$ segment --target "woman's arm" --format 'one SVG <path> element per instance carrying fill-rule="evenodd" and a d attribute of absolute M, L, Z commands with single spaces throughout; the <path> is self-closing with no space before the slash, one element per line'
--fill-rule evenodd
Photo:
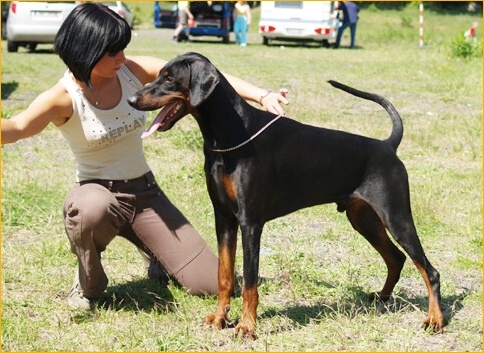
<path fill-rule="evenodd" d="M 266 110 L 273 113 L 284 115 L 284 111 L 280 104 L 282 103 L 287 105 L 290 102 L 285 97 L 288 92 L 288 89 L 282 89 L 277 92 L 271 92 L 257 87 L 241 79 L 226 73 L 222 72 L 225 77 L 234 88 L 240 96 L 247 100 L 258 103 Z M 161 69 L 167 62 L 163 60 L 152 57 L 144 56 L 128 56 L 127 66 L 144 85 L 155 80 L 158 76 Z"/>
<path fill-rule="evenodd" d="M 288 90 L 286 89 L 280 89 L 279 92 L 274 92 L 259 88 L 237 77 L 224 73 L 224 75 L 240 96 L 247 100 L 258 103 L 267 111 L 277 114 L 284 115 L 285 113 L 280 103 L 289 104 L 289 102 L 286 97 Z"/>
<path fill-rule="evenodd" d="M 13 143 L 17 141 L 37 134 L 44 130 L 50 122 L 59 126 L 66 122 L 72 114 L 72 101 L 62 85 L 58 84 L 49 90 L 42 93 L 31 103 L 27 109 L 10 119 L 1 119 L 1 144 Z"/>

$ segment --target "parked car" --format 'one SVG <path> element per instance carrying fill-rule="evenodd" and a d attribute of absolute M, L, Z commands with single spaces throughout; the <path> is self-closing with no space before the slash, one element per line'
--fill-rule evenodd
<path fill-rule="evenodd" d="M 172 9 L 161 8 L 159 1 L 155 1 L 154 14 L 154 24 L 155 28 L 176 28 L 178 20 L 178 10 L 176 5 L 173 5 Z"/>
<path fill-rule="evenodd" d="M 7 23 L 7 50 L 10 52 L 17 52 L 19 47 L 23 46 L 32 51 L 36 48 L 38 43 L 53 43 L 56 35 L 62 23 L 69 14 L 78 4 L 74 1 L 70 1 L 60 2 L 56 1 L 50 2 L 36 2 L 12 1 L 9 8 Z"/>
<path fill-rule="evenodd" d="M 2 13 L 1 15 L 2 37 L 0 37 L 4 40 L 7 39 L 6 34 L 6 24 L 8 16 L 9 8 L 9 4 L 6 2 L 1 1 L 1 9 Z"/>
<path fill-rule="evenodd" d="M 275 40 L 303 42 L 304 41 L 313 41 L 321 43 L 325 47 L 329 47 L 329 41 L 336 38 L 338 26 L 338 21 L 333 17 L 334 9 L 334 1 L 262 1 L 260 6 L 261 10 L 260 15 L 259 32 L 263 40 L 263 44 L 268 45 L 270 41 Z"/>
<path fill-rule="evenodd" d="M 123 18 L 124 18 L 131 28 L 133 28 L 134 20 L 134 15 L 133 13 L 125 2 L 119 1 L 115 1 L 113 2 L 103 2 L 104 5 L 108 6 L 111 10 L 115 12 Z"/>
<path fill-rule="evenodd" d="M 10 52 L 17 52 L 19 47 L 26 47 L 29 51 L 34 51 L 39 43 L 53 43 L 57 33 L 64 20 L 80 1 L 57 1 L 41 2 L 19 1 L 12 1 L 9 8 L 6 26 L 7 50 Z M 104 4 L 117 13 L 126 20 L 131 27 L 133 26 L 134 16 L 125 3 L 118 1 L 113 2 L 105 2 Z"/>
<path fill-rule="evenodd" d="M 215 36 L 221 38 L 224 43 L 229 43 L 230 33 L 233 29 L 233 22 L 232 17 L 233 5 L 229 2 L 219 2 L 215 1 L 210 3 L 203 1 L 195 1 L 190 3 L 190 11 L 194 17 L 193 27 L 190 28 L 190 36 Z M 178 37 L 178 41 L 186 39 L 185 28 L 184 28 Z"/>

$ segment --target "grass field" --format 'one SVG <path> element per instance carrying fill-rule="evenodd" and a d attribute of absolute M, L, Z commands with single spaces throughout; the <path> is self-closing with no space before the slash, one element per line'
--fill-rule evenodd
<path fill-rule="evenodd" d="M 202 318 L 216 308 L 216 297 L 200 298 L 187 295 L 178 287 L 147 280 L 138 251 L 123 239 L 116 239 L 103 254 L 103 262 L 110 281 L 105 300 L 111 303 L 88 313 L 71 310 L 65 299 L 77 267 L 62 226 L 62 204 L 74 181 L 75 167 L 72 155 L 58 131 L 52 125 L 37 136 L 2 148 L 2 351 L 482 351 L 482 55 L 468 58 L 452 56 L 452 41 L 461 36 L 474 20 L 479 22 L 478 38 L 482 38 L 482 13 L 452 12 L 429 9 L 425 12 L 425 48 L 418 48 L 418 8 L 415 2 L 400 9 L 380 10 L 373 6 L 361 10 L 356 50 L 348 50 L 349 32 L 344 36 L 341 50 L 283 43 L 264 47 L 257 31 L 258 8 L 253 11 L 255 19 L 249 33 L 249 46 L 242 48 L 210 38 L 179 44 L 171 42 L 171 29 L 151 29 L 151 3 L 134 3 L 139 19 L 126 54 L 146 54 L 168 59 L 190 50 L 205 54 L 218 68 L 272 91 L 284 86 L 290 90 L 287 115 L 299 121 L 383 139 L 390 134 L 391 122 L 382 108 L 334 89 L 325 82 L 330 78 L 389 98 L 401 114 L 406 131 L 398 153 L 408 170 L 414 219 L 427 256 L 441 274 L 443 307 L 447 323 L 443 335 L 430 334 L 420 329 L 427 312 L 427 291 L 417 268 L 408 260 L 391 299 L 385 304 L 367 302 L 367 293 L 381 289 L 386 273 L 383 261 L 368 243 L 354 231 L 344 215 L 336 212 L 335 204 L 308 208 L 266 224 L 262 244 L 258 340 L 246 343 L 232 337 L 232 329 L 216 331 L 201 328 Z M 161 187 L 215 250 L 213 210 L 204 185 L 202 141 L 194 118 L 186 117 L 169 132 L 154 135 L 145 141 L 145 153 Z M 2 43 L 2 117 L 8 119 L 26 107 L 36 95 L 55 84 L 66 68 L 45 44 L 36 52 L 6 53 L 6 43 Z M 241 297 L 238 292 L 232 303 L 231 318 L 240 318 Z M 240 281 L 242 252 L 238 249 L 237 272 Z"/>

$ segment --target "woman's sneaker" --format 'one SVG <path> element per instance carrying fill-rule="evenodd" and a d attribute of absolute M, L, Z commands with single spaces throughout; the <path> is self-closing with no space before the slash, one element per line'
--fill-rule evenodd
<path fill-rule="evenodd" d="M 67 298 L 67 301 L 70 306 L 74 309 L 89 310 L 93 309 L 94 305 L 93 307 L 92 299 L 85 297 L 83 292 L 78 283 L 71 290 Z"/>
<path fill-rule="evenodd" d="M 90 310 L 94 308 L 93 299 L 85 296 L 79 283 L 79 275 L 76 269 L 76 273 L 71 290 L 67 297 L 67 302 L 73 309 Z"/>

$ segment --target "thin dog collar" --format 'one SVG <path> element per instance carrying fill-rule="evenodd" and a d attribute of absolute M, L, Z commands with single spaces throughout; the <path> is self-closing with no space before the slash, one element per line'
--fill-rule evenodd
<path fill-rule="evenodd" d="M 248 139 L 245 141 L 233 147 L 225 149 L 213 149 L 209 147 L 208 148 L 213 152 L 219 152 L 221 153 L 233 151 L 247 144 L 253 140 L 258 136 L 272 124 L 277 120 L 283 116 L 283 115 L 280 114 L 273 119 L 269 122 L 256 133 Z"/>

